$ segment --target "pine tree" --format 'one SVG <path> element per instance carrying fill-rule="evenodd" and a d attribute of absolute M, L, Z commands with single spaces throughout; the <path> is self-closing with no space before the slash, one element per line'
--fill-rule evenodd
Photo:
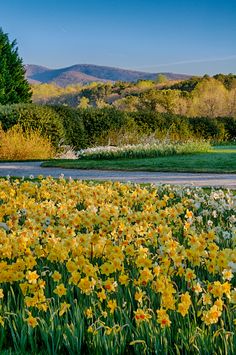
<path fill-rule="evenodd" d="M 25 71 L 23 63 L 21 59 L 18 54 L 18 49 L 16 45 L 16 39 L 11 43 L 8 36 L 0 27 L 0 104 L 4 105 L 8 104 L 19 103 L 25 102 L 23 103 L 31 102 L 31 98 L 32 94 L 31 91 L 30 86 L 25 77 Z"/>

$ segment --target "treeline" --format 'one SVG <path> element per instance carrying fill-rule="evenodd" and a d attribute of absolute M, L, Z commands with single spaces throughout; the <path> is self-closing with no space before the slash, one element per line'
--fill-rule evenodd
<path fill-rule="evenodd" d="M 83 148 L 96 145 L 119 144 L 119 139 L 123 139 L 127 136 L 127 143 L 135 143 L 141 139 L 144 135 L 149 136 L 153 135 L 156 139 L 182 141 L 190 139 L 207 139 L 214 141 L 234 140 L 236 136 L 236 118 L 228 117 L 222 117 L 210 119 L 206 117 L 200 117 L 188 118 L 184 116 L 167 113 L 162 113 L 149 111 L 131 112 L 125 112 L 112 108 L 107 108 L 99 109 L 95 108 L 81 109 L 75 109 L 63 106 L 43 106 L 32 104 L 13 104 L 15 105 L 0 106 L 0 121 L 3 129 L 6 131 L 14 125 L 19 124 L 25 129 L 36 129 L 41 131 L 42 135 L 49 137 L 55 147 L 66 144 L 72 146 L 77 150 Z"/>
<path fill-rule="evenodd" d="M 32 87 L 33 93 L 33 100 L 38 103 L 55 105 L 59 104 L 79 108 L 84 108 L 95 107 L 99 108 L 114 107 L 120 111 L 135 112 L 145 110 L 175 114 L 190 117 L 222 117 L 227 116 L 232 117 L 236 117 L 236 75 L 231 74 L 227 75 L 219 74 L 212 77 L 207 76 L 201 77 L 194 77 L 188 80 L 174 83 L 166 81 L 158 82 L 143 80 L 136 83 L 127 83 L 123 82 L 109 83 L 95 83 L 85 86 L 70 86 L 66 88 L 60 88 L 52 84 L 47 84 L 35 85 Z"/>

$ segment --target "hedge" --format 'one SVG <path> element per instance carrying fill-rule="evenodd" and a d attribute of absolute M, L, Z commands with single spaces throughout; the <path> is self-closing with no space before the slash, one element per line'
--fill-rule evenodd
<path fill-rule="evenodd" d="M 56 146 L 62 142 L 71 146 L 78 150 L 79 149 L 96 145 L 100 137 L 105 136 L 110 131 L 119 131 L 120 128 L 133 127 L 132 125 L 142 133 L 160 132 L 160 136 L 164 138 L 168 136 L 170 132 L 183 139 L 190 138 L 201 138 L 208 139 L 212 141 L 235 140 L 236 136 L 236 118 L 228 117 L 211 118 L 201 117 L 188 118 L 186 117 L 172 114 L 153 112 L 149 111 L 127 112 L 120 111 L 114 108 L 99 108 L 77 109 L 65 106 L 46 106 L 31 104 L 13 104 L 15 105 L 0 106 L 0 121 L 4 130 L 7 130 L 19 122 L 23 128 L 40 129 L 43 134 L 51 139 L 52 143 Z"/>
<path fill-rule="evenodd" d="M 62 121 L 65 133 L 65 138 L 64 143 L 68 145 L 69 145 L 75 149 L 80 149 L 85 148 L 88 146 L 89 142 L 89 138 L 87 132 L 85 128 L 83 117 L 81 114 L 80 110 L 77 110 L 67 106 L 58 105 L 52 107 L 55 111 L 60 117 L 61 121 Z"/>
<path fill-rule="evenodd" d="M 62 140 L 63 141 L 65 136 L 65 132 L 62 120 L 53 107 L 36 105 L 34 104 L 12 104 L 14 105 L 0 106 L 0 120 L 2 127 L 5 131 L 13 126 L 18 123 L 25 129 L 37 129 L 45 136 L 49 138 L 56 148 Z"/>

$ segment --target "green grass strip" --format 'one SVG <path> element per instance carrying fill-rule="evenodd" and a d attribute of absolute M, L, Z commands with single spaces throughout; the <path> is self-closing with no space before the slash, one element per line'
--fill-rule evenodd
<path fill-rule="evenodd" d="M 214 147 L 209 153 L 189 154 L 164 157 L 148 158 L 101 160 L 53 160 L 42 163 L 42 166 L 47 167 L 69 168 L 78 169 L 124 170 L 131 171 L 152 171 L 175 172 L 223 173 L 236 173 L 236 147 Z"/>

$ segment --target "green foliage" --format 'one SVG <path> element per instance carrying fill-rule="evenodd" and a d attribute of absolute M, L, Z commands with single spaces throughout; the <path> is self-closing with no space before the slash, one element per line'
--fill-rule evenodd
<path fill-rule="evenodd" d="M 236 75 L 235 75 L 231 73 L 227 75 L 223 74 L 217 74 L 212 77 L 224 84 L 225 87 L 229 90 L 236 88 Z"/>
<path fill-rule="evenodd" d="M 209 117 L 189 117 L 169 113 L 146 110 L 133 112 L 127 111 L 126 112 L 118 110 L 113 107 L 78 109 L 65 106 L 44 106 L 32 104 L 14 104 L 10 105 L 0 106 L 0 121 L 4 130 L 6 131 L 15 125 L 19 123 L 24 129 L 39 130 L 43 136 L 49 137 L 55 147 L 62 143 L 70 146 L 77 150 L 96 145 L 119 144 L 119 140 L 123 142 L 122 144 L 135 144 L 140 143 L 139 138 L 152 135 L 156 139 L 162 140 L 164 139 L 183 142 L 189 139 L 208 139 L 212 141 L 234 140 L 236 136 L 236 118 L 228 117 L 209 118 Z"/>
<path fill-rule="evenodd" d="M 56 110 L 63 111 L 65 117 L 63 122 L 65 129 L 67 138 L 67 142 L 77 149 L 98 145 L 117 144 L 117 138 L 122 135 L 126 138 L 127 133 L 130 138 L 124 140 L 124 144 L 137 143 L 130 134 L 131 130 L 140 138 L 144 135 L 154 134 L 156 139 L 168 139 L 172 141 L 184 141 L 195 138 L 202 139 L 208 139 L 212 141 L 233 140 L 236 136 L 236 119 L 227 117 L 210 119 L 212 118 L 201 117 L 189 118 L 184 116 L 167 113 L 161 113 L 149 110 L 133 112 L 124 112 L 111 108 L 97 109 L 99 108 L 79 109 L 75 110 L 66 107 Z M 67 113 L 70 118 L 66 118 Z"/>
<path fill-rule="evenodd" d="M 183 140 L 192 136 L 191 131 L 191 127 L 189 124 L 189 119 L 186 117 L 171 114 L 154 112 L 150 111 L 144 111 L 140 112 L 134 112 L 129 115 L 133 117 L 137 125 L 142 131 L 146 132 L 150 132 L 159 131 L 163 139 L 164 138 L 169 138 L 170 133 L 176 133 L 174 139 L 178 139 L 178 135 Z"/>
<path fill-rule="evenodd" d="M 0 105 L 0 119 L 1 125 L 4 131 L 8 130 L 9 129 L 13 126 L 18 123 L 19 117 L 20 116 L 18 110 L 14 109 L 16 106 L 11 105 L 7 105 L 3 106 L 4 105 Z"/>
<path fill-rule="evenodd" d="M 163 171 L 170 172 L 211 173 L 236 173 L 236 146 L 232 144 L 225 146 L 226 145 L 213 147 L 209 153 L 205 153 L 184 155 L 178 155 L 165 157 L 134 159 L 124 159 L 102 160 L 87 160 L 83 159 L 63 160 L 56 160 L 43 163 L 44 167 L 70 168 L 83 169 L 121 170 L 134 171 Z M 205 181 L 206 185 L 207 181 Z"/>
<path fill-rule="evenodd" d="M 196 137 L 202 137 L 206 139 L 209 139 L 217 141 L 221 141 L 228 138 L 229 134 L 227 136 L 227 131 L 223 123 L 219 119 L 213 118 L 210 119 L 206 117 L 195 117 L 189 119 L 190 124 L 192 128 L 193 132 Z"/>
<path fill-rule="evenodd" d="M 52 107 L 46 106 L 41 106 L 33 104 L 13 104 L 15 105 L 0 106 L 0 121 L 4 130 L 7 130 L 13 126 L 18 123 L 25 129 L 37 130 L 41 132 L 42 135 L 48 137 L 50 139 L 54 146 L 58 146 L 60 142 L 64 139 L 64 127 L 59 115 L 57 113 Z"/>
<path fill-rule="evenodd" d="M 113 108 L 104 108 L 100 109 L 90 108 L 85 110 L 79 109 L 78 110 L 79 115 L 83 121 L 86 132 L 88 138 L 89 136 L 88 146 L 94 145 L 99 137 L 107 132 L 112 129 L 118 129 L 125 125 L 127 122 L 126 114 Z"/>
<path fill-rule="evenodd" d="M 64 127 L 65 133 L 65 143 L 71 146 L 75 149 L 79 149 L 83 148 L 87 146 L 88 142 L 87 132 L 85 130 L 83 119 L 83 110 L 76 110 L 70 107 L 65 106 L 61 106 L 57 105 L 59 106 L 54 106 L 53 109 L 60 117 L 62 121 Z"/>
<path fill-rule="evenodd" d="M 92 87 L 86 88 L 81 91 L 81 96 L 83 96 L 89 99 L 89 101 L 94 103 L 98 100 L 104 100 L 106 96 L 110 95 L 112 92 L 112 84 L 108 83 L 103 83 L 105 84 L 100 83 L 95 85 Z"/>
<path fill-rule="evenodd" d="M 173 90 L 178 90 L 190 92 L 195 88 L 198 83 L 202 81 L 202 77 L 194 76 L 190 78 L 190 79 L 176 83 L 169 88 Z"/>
<path fill-rule="evenodd" d="M 171 89 L 176 90 L 186 91 L 190 92 L 195 89 L 196 86 L 204 80 L 211 78 L 207 75 L 206 75 L 202 77 L 198 76 L 194 76 L 187 80 L 176 83 L 170 87 Z M 223 74 L 217 74 L 212 77 L 224 85 L 226 89 L 230 90 L 234 88 L 236 88 L 236 75 L 230 73 L 230 74 L 227 75 Z"/>
<path fill-rule="evenodd" d="M 109 83 L 94 83 L 82 86 L 69 86 L 65 88 L 61 88 L 54 85 L 50 85 L 46 84 L 33 86 L 33 98 L 37 103 L 54 105 L 59 104 L 67 105 L 86 109 L 89 106 L 100 108 L 111 106 L 122 111 L 132 111 L 147 110 L 170 113 L 190 117 L 236 117 L 236 76 L 232 74 L 226 75 L 218 74 L 213 77 L 206 76 L 200 77 L 193 77 L 188 80 L 178 82 L 173 85 L 171 81 L 166 83 L 158 84 L 157 82 L 148 80 L 140 80 L 136 83 L 127 83 L 123 82 Z"/>
<path fill-rule="evenodd" d="M 224 127 L 227 135 L 228 140 L 233 141 L 235 141 L 236 139 L 236 117 L 219 117 L 221 118 L 217 118 L 217 122 L 218 122 L 225 126 Z"/>
<path fill-rule="evenodd" d="M 7 34 L 0 28 L 0 90 L 0 104 L 4 105 L 8 104 L 26 102 L 30 102 L 32 93 L 29 84 L 25 78 L 25 70 L 21 59 L 18 54 L 18 49 L 16 45 L 16 41 L 10 42 Z"/>

